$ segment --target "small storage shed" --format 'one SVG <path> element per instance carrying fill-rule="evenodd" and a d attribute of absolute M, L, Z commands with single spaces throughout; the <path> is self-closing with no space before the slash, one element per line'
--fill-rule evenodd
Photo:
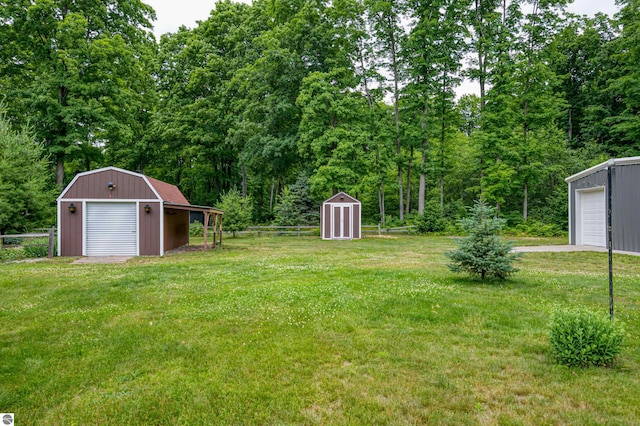
<path fill-rule="evenodd" d="M 113 167 L 108 167 L 78 174 L 57 198 L 58 256 L 116 256 L 163 255 L 167 251 L 189 243 L 189 211 L 202 211 L 206 219 L 213 218 L 214 236 L 214 248 L 216 243 L 216 235 L 220 236 L 222 229 L 222 211 L 209 207 L 191 205 L 176 186 L 141 174 Z M 205 249 L 207 244 L 205 232 Z"/>
<path fill-rule="evenodd" d="M 573 245 L 587 245 L 607 247 L 607 194 L 608 168 L 611 167 L 612 209 L 612 237 L 613 249 L 640 253 L 640 156 L 609 160 L 566 178 L 569 188 L 569 242 Z"/>
<path fill-rule="evenodd" d="M 343 192 L 340 192 L 323 202 L 320 214 L 322 239 L 327 240 L 338 240 L 361 239 L 361 203 L 356 199 Z"/>

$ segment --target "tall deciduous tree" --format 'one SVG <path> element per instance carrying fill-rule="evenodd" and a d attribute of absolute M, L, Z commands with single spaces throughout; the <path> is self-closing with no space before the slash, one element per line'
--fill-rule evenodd
<path fill-rule="evenodd" d="M 447 0 L 429 1 L 413 0 L 412 5 L 412 16 L 416 22 L 410 33 L 406 46 L 407 67 L 412 77 L 411 82 L 407 87 L 407 94 L 410 100 L 417 100 L 415 107 L 416 115 L 420 116 L 420 146 L 422 153 L 418 212 L 422 213 L 424 206 L 425 182 L 425 169 L 427 161 L 428 138 L 430 134 L 436 148 L 433 152 L 435 169 L 440 195 L 440 204 L 442 209 L 444 202 L 444 190 L 445 175 L 448 168 L 447 159 L 450 148 L 449 144 L 450 136 L 455 127 L 458 116 L 455 110 L 455 89 L 459 83 L 463 57 L 467 47 L 464 41 L 467 32 L 465 24 L 464 13 L 468 3 L 461 0 Z"/>
<path fill-rule="evenodd" d="M 395 131 L 394 137 L 396 158 L 399 206 L 399 219 L 404 220 L 403 183 L 403 165 L 404 161 L 402 149 L 399 112 L 400 92 L 403 74 L 401 58 L 401 51 L 405 33 L 401 24 L 405 11 L 405 5 L 399 0 L 366 0 L 367 10 L 371 26 L 377 40 L 378 56 L 390 74 L 390 90 L 393 101 L 393 112 Z"/>
<path fill-rule="evenodd" d="M 341 190 L 356 193 L 362 191 L 361 182 L 369 169 L 369 159 L 365 153 L 371 152 L 369 145 L 371 138 L 368 133 L 369 127 L 366 114 L 366 100 L 359 92 L 352 90 L 357 82 L 350 70 L 338 69 L 331 73 L 313 73 L 305 78 L 297 103 L 302 109 L 302 118 L 299 128 L 299 145 L 301 154 L 313 162 L 315 170 L 311 179 L 312 191 L 321 198 L 325 198 Z"/>
<path fill-rule="evenodd" d="M 64 164 L 66 160 L 80 157 L 92 147 L 109 149 L 110 144 L 114 143 L 114 150 L 123 149 L 141 139 L 143 117 L 151 111 L 153 95 L 149 66 L 153 45 L 150 20 L 154 17 L 154 11 L 140 0 L 121 1 L 117 0 L 75 2 L 64 0 L 40 0 L 28 1 L 10 0 L 0 4 L 0 18 L 1 34 L 9 36 L 8 63 L 2 70 L 19 78 L 19 84 L 1 89 L 11 98 L 10 110 L 15 115 L 28 110 L 37 138 L 43 140 L 56 165 L 56 181 L 60 186 L 64 181 Z"/>
<path fill-rule="evenodd" d="M 245 4 L 226 1 L 217 4 L 207 20 L 202 22 L 194 29 L 181 28 L 176 34 L 164 34 L 159 46 L 157 78 L 160 102 L 153 120 L 149 137 L 154 143 L 155 159 L 151 167 L 155 175 L 178 185 L 191 202 L 208 205 L 214 203 L 223 192 L 236 185 L 240 174 L 240 153 L 243 147 L 236 129 L 237 117 L 232 112 L 242 102 L 232 81 L 239 70 L 254 60 L 252 42 L 265 28 L 265 19 L 256 14 L 255 9 Z"/>
<path fill-rule="evenodd" d="M 613 53 L 612 58 L 617 66 L 609 83 L 608 91 L 620 104 L 620 113 L 604 120 L 605 125 L 611 126 L 612 136 L 617 140 L 619 145 L 614 149 L 618 155 L 636 155 L 640 149 L 640 70 L 638 66 L 640 62 L 640 2 L 636 0 L 625 0 L 620 2 L 623 7 L 617 16 L 622 26 L 622 32 L 618 38 L 612 41 Z"/>

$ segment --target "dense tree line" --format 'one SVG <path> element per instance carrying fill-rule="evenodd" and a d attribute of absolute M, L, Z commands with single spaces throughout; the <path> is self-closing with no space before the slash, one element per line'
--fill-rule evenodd
<path fill-rule="evenodd" d="M 588 18 L 566 13 L 566 0 L 288 0 L 255 0 L 252 5 L 222 1 L 194 29 L 183 28 L 155 40 L 151 33 L 154 11 L 142 1 L 102 0 L 10 0 L 0 4 L 0 94 L 4 99 L 7 119 L 16 130 L 28 124 L 36 142 L 43 145 L 50 181 L 62 187 L 78 172 L 109 165 L 140 171 L 178 185 L 193 204 L 212 205 L 233 189 L 252 202 L 253 222 L 318 220 L 308 211 L 340 189 L 361 199 L 365 222 L 407 222 L 424 212 L 454 218 L 476 199 L 483 198 L 512 224 L 529 221 L 566 224 L 566 176 L 608 157 L 640 154 L 640 21 L 638 0 L 622 0 L 619 15 Z M 464 77 L 476 82 L 479 95 L 455 96 Z"/>

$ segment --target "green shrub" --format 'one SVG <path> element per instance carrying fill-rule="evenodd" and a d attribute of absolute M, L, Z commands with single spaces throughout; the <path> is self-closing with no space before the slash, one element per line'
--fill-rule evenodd
<path fill-rule="evenodd" d="M 202 237 L 204 234 L 204 225 L 198 221 L 194 221 L 194 222 L 190 224 L 189 231 L 190 238 L 191 237 Z"/>
<path fill-rule="evenodd" d="M 616 320 L 610 320 L 608 315 L 596 313 L 583 308 L 557 310 L 552 316 L 549 335 L 552 351 L 558 363 L 574 367 L 607 366 L 611 365 L 615 357 L 620 354 L 625 334 L 623 324 Z"/>
<path fill-rule="evenodd" d="M 236 236 L 236 232 L 243 231 L 251 224 L 252 212 L 252 201 L 250 197 L 244 197 L 237 189 L 233 188 L 221 196 L 220 207 L 224 212 L 224 226 L 223 230 L 226 232 L 232 232 L 234 238 Z"/>
<path fill-rule="evenodd" d="M 10 261 L 22 259 L 24 258 L 24 252 L 22 247 L 16 247 L 14 248 L 7 248 L 0 250 L 0 261 Z"/>
<path fill-rule="evenodd" d="M 23 249 L 24 256 L 28 258 L 33 258 L 48 257 L 48 247 L 40 245 L 25 245 Z"/>
<path fill-rule="evenodd" d="M 440 204 L 436 201 L 430 201 L 425 206 L 424 213 L 415 219 L 414 223 L 417 227 L 416 231 L 419 234 L 431 233 L 444 231 L 447 223 L 443 216 L 443 211 L 440 207 Z"/>
<path fill-rule="evenodd" d="M 514 235 L 518 235 L 536 237 L 558 237 L 567 235 L 566 231 L 562 230 L 560 226 L 553 224 L 544 223 L 539 221 L 532 220 L 524 222 L 512 227 L 505 229 L 505 232 Z"/>

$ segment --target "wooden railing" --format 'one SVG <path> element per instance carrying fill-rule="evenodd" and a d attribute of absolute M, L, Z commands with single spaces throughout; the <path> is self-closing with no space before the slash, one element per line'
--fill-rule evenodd
<path fill-rule="evenodd" d="M 256 233 L 260 236 L 264 235 L 296 235 L 299 237 L 303 235 L 312 235 L 319 233 L 320 227 L 318 226 L 310 226 L 302 225 L 288 226 L 266 225 L 249 226 L 246 230 L 239 233 L 241 234 Z"/>
<path fill-rule="evenodd" d="M 244 231 L 236 232 L 240 235 L 255 234 L 259 236 L 266 235 L 293 235 L 299 237 L 305 235 L 320 235 L 320 226 L 310 226 L 302 225 L 288 226 L 266 225 L 258 225 L 256 226 L 250 226 Z M 382 235 L 408 233 L 417 227 L 414 226 L 384 228 L 379 223 L 378 225 L 362 225 L 361 230 L 363 235 Z"/>
<path fill-rule="evenodd" d="M 54 256 L 54 252 L 56 235 L 56 231 L 55 227 L 51 227 L 47 232 L 38 233 L 12 234 L 4 235 L 0 235 L 0 250 L 2 250 L 4 245 L 5 239 L 17 239 L 24 240 L 22 239 L 44 238 L 48 238 L 48 244 L 23 244 L 22 240 L 19 245 L 28 246 L 44 246 L 48 247 L 48 257 L 50 258 Z"/>

